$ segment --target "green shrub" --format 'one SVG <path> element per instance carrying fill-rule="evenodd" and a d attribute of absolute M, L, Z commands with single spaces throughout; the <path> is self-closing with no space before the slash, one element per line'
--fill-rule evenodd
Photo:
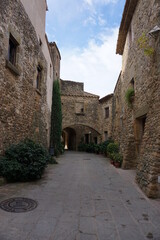
<path fill-rule="evenodd" d="M 119 147 L 117 143 L 109 143 L 107 147 L 107 152 L 109 155 L 109 156 L 114 153 L 118 153 L 119 151 Z"/>
<path fill-rule="evenodd" d="M 101 148 L 99 144 L 95 144 L 94 147 L 94 152 L 98 154 L 100 153 Z"/>
<path fill-rule="evenodd" d="M 106 141 L 102 143 L 102 153 L 107 154 L 107 146 L 111 143 L 113 143 L 113 140 L 111 139 L 110 139 L 106 140 Z"/>
<path fill-rule="evenodd" d="M 122 155 L 119 153 L 112 153 L 112 158 L 113 156 L 112 160 L 113 158 L 114 162 L 117 162 L 122 163 L 123 159 Z"/>
<path fill-rule="evenodd" d="M 134 95 L 134 89 L 133 88 L 129 88 L 126 92 L 125 95 L 125 99 L 129 107 L 130 106 L 131 107 L 132 102 L 132 98 Z"/>
<path fill-rule="evenodd" d="M 6 150 L 5 152 L 5 156 L 0 158 L 0 163 L 1 175 L 8 181 L 26 181 L 33 180 L 41 178 L 41 177 L 50 158 L 50 157 L 46 149 L 44 148 L 39 144 L 35 143 L 31 140 L 28 139 L 16 145 L 13 145 Z"/>
<path fill-rule="evenodd" d="M 83 151 L 81 152 L 86 151 L 87 145 L 84 143 L 80 143 L 78 146 L 78 151 Z"/>
<path fill-rule="evenodd" d="M 49 161 L 47 162 L 50 164 L 58 164 L 58 163 L 54 157 L 50 157 Z"/>
<path fill-rule="evenodd" d="M 94 143 L 90 143 L 86 145 L 86 152 L 90 153 L 94 153 L 95 145 Z"/>

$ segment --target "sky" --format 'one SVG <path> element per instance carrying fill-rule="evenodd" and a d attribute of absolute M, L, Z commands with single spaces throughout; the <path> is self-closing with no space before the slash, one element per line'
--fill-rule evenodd
<path fill-rule="evenodd" d="M 125 1 L 126 0 L 51 0 L 47 0 L 48 7 L 49 11 L 47 12 L 46 25 L 46 31 L 49 41 L 51 42 L 55 41 L 61 53 L 61 79 L 80 82 L 84 82 L 84 90 L 86 91 L 103 97 L 113 92 L 117 80 L 121 69 L 121 56 L 115 54 L 119 28 Z"/>

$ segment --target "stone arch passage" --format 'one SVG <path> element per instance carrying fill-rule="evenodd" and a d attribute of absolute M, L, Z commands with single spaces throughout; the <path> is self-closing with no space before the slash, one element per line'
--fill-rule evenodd
<path fill-rule="evenodd" d="M 101 140 L 101 136 L 99 132 L 98 132 L 94 129 L 88 126 L 79 124 L 75 124 L 75 125 L 70 126 L 63 129 L 63 137 L 65 145 L 65 149 L 72 150 L 78 150 L 78 145 L 82 142 L 87 143 L 91 143 L 91 142 L 95 143 L 99 143 Z"/>
<path fill-rule="evenodd" d="M 76 150 L 76 133 L 74 129 L 70 127 L 68 127 L 64 129 L 62 134 L 65 146 L 65 149 L 68 150 Z"/>

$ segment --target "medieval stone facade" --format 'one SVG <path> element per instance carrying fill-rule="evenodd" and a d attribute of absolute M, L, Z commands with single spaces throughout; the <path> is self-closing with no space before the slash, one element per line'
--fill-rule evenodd
<path fill-rule="evenodd" d="M 27 137 L 40 142 L 47 147 L 49 146 L 50 124 L 50 118 L 52 99 L 53 73 L 53 67 L 54 67 L 51 56 L 52 45 L 49 49 L 49 44 L 45 32 L 45 17 L 47 6 L 45 0 L 23 1 L 25 0 L 6 1 L 2 0 L 0 6 L 0 154 L 2 154 L 6 147 Z M 40 25 L 37 24 L 39 21 Z"/>
<path fill-rule="evenodd" d="M 114 92 L 113 105 L 113 138 L 120 143 L 120 148 L 123 155 L 123 168 L 137 168 L 137 174 L 136 179 L 140 186 L 149 197 L 155 197 L 160 196 L 159 178 L 160 174 L 160 126 L 159 122 L 160 114 L 160 86 L 159 82 L 160 76 L 160 36 L 159 31 L 154 31 L 151 36 L 152 30 L 156 29 L 155 26 L 160 27 L 160 2 L 156 0 L 152 1 L 142 0 L 137 0 L 129 1 L 127 0 L 125 6 L 120 28 L 117 46 L 117 53 L 122 54 L 122 70 L 120 75 Z M 125 94 L 129 88 L 134 88 L 134 99 L 129 107 L 125 100 Z M 140 44 L 143 40 L 144 44 Z"/>
<path fill-rule="evenodd" d="M 107 140 L 112 137 L 112 108 L 113 94 L 110 94 L 104 97 L 99 100 L 100 114 L 99 118 L 100 118 L 101 133 L 101 137 L 102 141 L 103 142 Z"/>
<path fill-rule="evenodd" d="M 97 143 L 101 141 L 101 133 L 100 135 L 101 128 L 99 118 L 100 114 L 99 103 L 99 96 L 84 92 L 83 83 L 79 83 L 70 81 L 65 81 L 61 80 L 61 91 L 62 111 L 63 115 L 62 118 L 63 136 L 65 143 L 65 147 L 69 149 L 77 149 L 80 142 L 90 143 L 93 142 Z"/>

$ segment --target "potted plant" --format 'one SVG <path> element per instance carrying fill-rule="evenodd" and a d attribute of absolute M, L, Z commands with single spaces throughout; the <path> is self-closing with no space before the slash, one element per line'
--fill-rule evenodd
<path fill-rule="evenodd" d="M 122 163 L 123 159 L 122 155 L 119 153 L 114 153 L 113 155 L 114 165 L 116 168 L 120 168 Z"/>

